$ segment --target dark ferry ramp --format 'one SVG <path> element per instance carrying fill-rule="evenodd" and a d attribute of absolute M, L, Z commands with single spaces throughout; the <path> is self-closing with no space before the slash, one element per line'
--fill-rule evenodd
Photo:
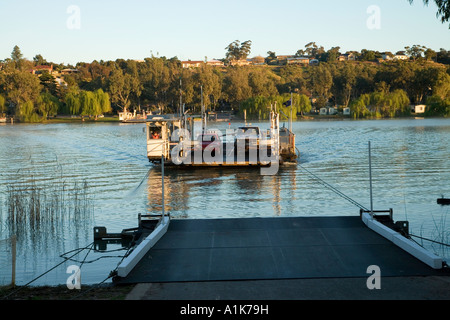
<path fill-rule="evenodd" d="M 449 275 L 447 268 L 437 269 L 429 266 L 365 225 L 359 216 L 326 217 L 291 217 L 228 219 L 175 219 L 171 220 L 167 233 L 152 247 L 126 277 L 116 278 L 114 282 L 131 284 L 136 283 L 191 282 L 212 281 L 296 279 L 369 277 L 369 266 L 378 266 L 382 277 Z"/>

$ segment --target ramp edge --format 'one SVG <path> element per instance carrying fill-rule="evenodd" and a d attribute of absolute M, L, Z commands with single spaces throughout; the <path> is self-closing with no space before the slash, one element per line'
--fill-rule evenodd
<path fill-rule="evenodd" d="M 427 250 L 411 240 L 403 236 L 397 232 L 387 227 L 381 223 L 377 221 L 367 212 L 362 212 L 362 220 L 367 227 L 376 232 L 399 247 L 423 262 L 434 269 L 442 269 L 444 261 L 443 262 L 442 258 Z"/>
<path fill-rule="evenodd" d="M 149 235 L 133 250 L 129 256 L 124 259 L 117 269 L 117 276 L 122 277 L 126 277 L 137 264 L 152 247 L 160 240 L 163 235 L 167 232 L 170 221 L 170 216 L 163 216 L 160 222 L 153 232 Z"/>

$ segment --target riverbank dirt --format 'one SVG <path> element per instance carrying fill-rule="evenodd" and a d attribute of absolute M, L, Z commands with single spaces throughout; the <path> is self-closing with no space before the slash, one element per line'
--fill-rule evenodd
<path fill-rule="evenodd" d="M 127 295 L 134 287 L 134 285 L 114 285 L 107 284 L 99 286 L 82 286 L 80 290 L 75 289 L 70 291 L 65 285 L 59 286 L 20 287 L 11 288 L 0 287 L 0 300 L 125 300 Z"/>

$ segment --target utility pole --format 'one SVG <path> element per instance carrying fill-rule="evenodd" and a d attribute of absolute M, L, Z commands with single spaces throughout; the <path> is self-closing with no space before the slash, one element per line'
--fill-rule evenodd
<path fill-rule="evenodd" d="M 180 76 L 180 103 L 179 110 L 180 120 L 182 116 L 181 112 L 182 114 L 182 79 Z"/>
<path fill-rule="evenodd" d="M 293 94 L 291 91 L 291 96 L 290 111 L 289 127 L 289 130 L 292 134 L 292 116 L 293 100 Z"/>
<path fill-rule="evenodd" d="M 371 155 L 371 143 L 369 140 L 368 144 L 369 154 L 369 171 L 370 189 L 370 208 L 371 212 L 370 213 L 373 218 L 373 201 L 372 184 L 372 172 Z"/>
<path fill-rule="evenodd" d="M 203 88 L 201 85 L 201 109 L 202 127 L 202 133 L 204 133 L 206 128 L 206 118 L 204 105 L 203 98 Z"/>
<path fill-rule="evenodd" d="M 164 218 L 165 214 L 165 198 L 164 181 L 164 174 L 165 176 L 164 169 L 164 161 L 165 163 L 164 155 L 162 155 L 161 162 L 161 166 L 162 186 L 161 191 L 162 189 L 162 215 Z"/>

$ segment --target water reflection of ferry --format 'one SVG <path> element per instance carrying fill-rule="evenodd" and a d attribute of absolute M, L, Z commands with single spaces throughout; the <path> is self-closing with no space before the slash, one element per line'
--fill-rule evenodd
<path fill-rule="evenodd" d="M 279 128 L 279 115 L 273 108 L 270 112 L 270 128 L 266 131 L 262 131 L 256 126 L 242 126 L 234 130 L 227 129 L 225 134 L 219 131 L 206 129 L 206 117 L 201 116 L 179 115 L 149 115 L 146 120 L 147 136 L 147 156 L 150 162 L 159 163 L 164 160 L 165 165 L 178 165 L 184 167 L 208 167 L 212 166 L 221 167 L 230 166 L 234 167 L 241 166 L 269 166 L 275 162 L 280 163 L 296 161 L 297 157 L 295 146 L 295 136 L 288 128 Z M 201 132 L 195 132 L 194 124 L 201 120 L 202 127 Z"/>
<path fill-rule="evenodd" d="M 156 166 L 150 169 L 147 179 L 147 214 L 153 214 L 161 211 L 163 200 L 166 212 L 170 212 L 171 217 L 178 219 L 193 218 L 212 218 L 218 214 L 222 217 L 235 217 L 243 212 L 250 215 L 265 216 L 282 216 L 282 207 L 289 212 L 296 211 L 297 166 L 291 165 L 286 165 L 281 167 L 278 175 L 266 176 L 261 175 L 258 167 L 248 167 L 244 170 L 224 167 L 218 167 L 213 170 L 206 170 L 202 168 L 192 168 L 188 170 L 165 170 L 163 182 L 161 178 L 161 166 Z M 245 201 L 232 201 L 237 196 Z M 164 198 L 162 194 L 162 183 L 164 183 Z"/>

